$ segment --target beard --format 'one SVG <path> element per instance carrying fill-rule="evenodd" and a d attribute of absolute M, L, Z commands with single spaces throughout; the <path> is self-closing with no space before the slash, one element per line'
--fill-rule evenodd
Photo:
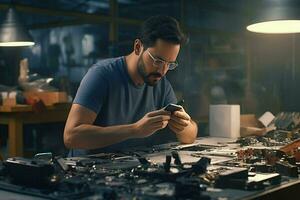
<path fill-rule="evenodd" d="M 139 75 L 143 78 L 143 80 L 146 84 L 150 86 L 154 86 L 158 83 L 160 79 L 151 79 L 154 78 L 160 78 L 163 76 L 160 73 L 156 72 L 152 72 L 148 74 L 147 75 L 145 64 L 143 60 L 142 55 L 138 60 L 137 67 Z"/>

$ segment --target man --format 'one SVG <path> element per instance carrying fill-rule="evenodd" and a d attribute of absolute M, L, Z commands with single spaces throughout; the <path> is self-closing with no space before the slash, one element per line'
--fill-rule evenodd
<path fill-rule="evenodd" d="M 68 117 L 64 133 L 64 141 L 67 148 L 74 149 L 81 149 L 86 151 L 75 150 L 71 156 L 81 155 L 83 153 L 95 153 L 101 151 L 116 151 L 133 146 L 144 145 L 143 140 L 150 137 L 153 142 L 152 135 L 157 135 L 156 141 L 162 141 L 159 133 L 154 133 L 168 126 L 173 133 L 168 133 L 169 137 L 175 134 L 178 140 L 182 143 L 193 143 L 197 135 L 197 126 L 183 108 L 172 113 L 164 110 L 165 106 L 170 103 L 176 103 L 177 99 L 171 86 L 165 76 L 168 70 L 174 69 L 177 65 L 176 59 L 180 49 L 180 45 L 186 40 L 182 33 L 176 20 L 167 16 L 154 16 L 145 21 L 141 28 L 140 37 L 134 41 L 133 52 L 125 57 L 113 58 L 100 61 L 93 66 L 88 72 L 83 79 L 78 90 Z"/>

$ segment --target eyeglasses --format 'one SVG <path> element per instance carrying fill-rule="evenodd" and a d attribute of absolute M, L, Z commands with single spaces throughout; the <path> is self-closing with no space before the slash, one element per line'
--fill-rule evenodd
<path fill-rule="evenodd" d="M 174 70 L 178 65 L 177 61 L 173 62 L 168 62 L 161 59 L 155 58 L 149 51 L 148 49 L 147 52 L 149 56 L 150 56 L 153 61 L 153 65 L 158 66 L 156 67 L 163 68 L 166 64 L 168 68 L 168 70 Z"/>

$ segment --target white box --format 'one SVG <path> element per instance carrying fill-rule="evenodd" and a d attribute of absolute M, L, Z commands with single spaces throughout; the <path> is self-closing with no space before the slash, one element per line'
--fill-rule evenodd
<path fill-rule="evenodd" d="M 217 137 L 236 138 L 240 137 L 240 106 L 238 105 L 210 105 L 209 112 L 209 128 L 210 136 Z"/>

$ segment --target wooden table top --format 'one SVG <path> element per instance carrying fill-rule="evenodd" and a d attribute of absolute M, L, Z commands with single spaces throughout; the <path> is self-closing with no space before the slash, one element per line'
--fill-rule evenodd
<path fill-rule="evenodd" d="M 15 112 L 32 112 L 33 110 L 31 105 L 17 105 L 13 106 L 0 106 L 0 112 L 6 113 Z M 70 109 L 72 104 L 73 103 L 57 103 L 59 104 L 55 104 L 48 106 L 46 106 L 47 110 L 61 110 Z"/>

